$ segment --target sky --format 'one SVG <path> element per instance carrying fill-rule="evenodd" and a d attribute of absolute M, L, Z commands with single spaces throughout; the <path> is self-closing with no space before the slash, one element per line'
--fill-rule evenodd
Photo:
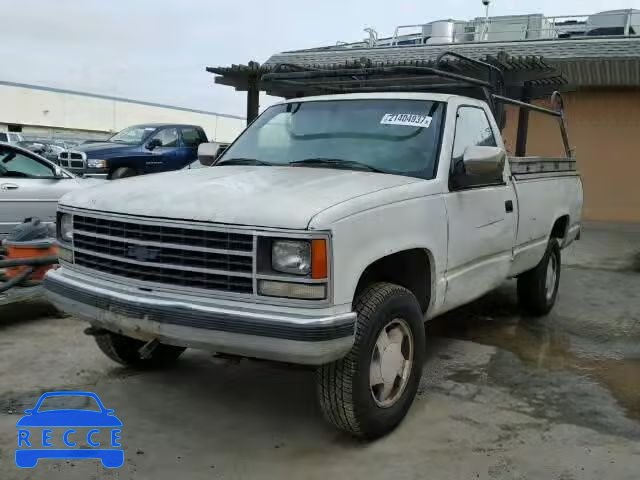
<path fill-rule="evenodd" d="M 182 0 L 176 1 L 142 0 L 0 0 L 2 27 L 0 31 L 0 80 L 40 85 L 129 98 L 237 115 L 245 115 L 245 95 L 226 86 L 216 85 L 205 67 L 244 64 L 251 60 L 263 63 L 273 54 L 282 51 L 334 44 L 338 41 L 359 41 L 366 36 L 362 28 L 373 27 L 383 36 L 391 36 L 397 25 L 422 23 L 447 18 L 467 20 L 484 14 L 481 0 L 324 0 L 320 1 L 296 0 Z M 542 13 L 548 16 L 587 14 L 618 8 L 640 8 L 640 0 L 492 0 L 490 15 Z M 272 99 L 263 97 L 262 106 L 272 103 Z"/>

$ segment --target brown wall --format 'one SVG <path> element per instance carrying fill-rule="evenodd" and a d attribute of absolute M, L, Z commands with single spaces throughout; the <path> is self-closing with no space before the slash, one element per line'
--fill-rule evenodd
<path fill-rule="evenodd" d="M 583 220 L 617 222 L 640 222 L 640 90 L 629 91 L 585 91 L 564 94 L 570 144 L 574 149 L 583 181 L 585 195 Z M 557 123 L 552 117 L 531 112 L 529 139 L 527 147 L 527 155 L 563 156 L 563 147 Z M 515 148 L 517 108 L 510 108 L 507 114 L 507 126 L 503 132 L 508 150 L 512 153 Z"/>

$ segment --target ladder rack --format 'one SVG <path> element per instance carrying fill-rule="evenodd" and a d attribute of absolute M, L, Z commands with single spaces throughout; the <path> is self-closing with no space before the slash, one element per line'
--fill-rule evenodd
<path fill-rule="evenodd" d="M 567 158 L 572 156 L 565 125 L 563 100 L 559 92 L 555 91 L 552 95 L 553 110 L 524 101 L 505 96 L 505 75 L 502 69 L 490 63 L 464 56 L 455 52 L 447 51 L 438 56 L 433 66 L 409 65 L 373 65 L 368 61 L 361 66 L 351 65 L 340 68 L 311 68 L 288 64 L 278 64 L 269 72 L 260 76 L 260 82 L 265 89 L 285 87 L 291 92 L 291 97 L 300 97 L 312 94 L 338 94 L 372 92 L 438 92 L 460 94 L 483 99 L 488 103 L 501 129 L 505 126 L 504 104 L 514 105 L 527 112 L 532 111 L 557 117 Z M 519 118 L 516 151 L 517 156 L 524 156 L 528 131 L 528 118 L 521 114 Z M 476 76 L 465 75 L 451 71 L 450 59 L 469 64 L 480 73 Z"/>

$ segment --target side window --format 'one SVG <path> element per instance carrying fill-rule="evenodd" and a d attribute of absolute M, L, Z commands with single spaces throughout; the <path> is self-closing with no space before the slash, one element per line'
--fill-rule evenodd
<path fill-rule="evenodd" d="M 485 113 L 481 108 L 473 107 L 460 107 L 457 112 L 455 132 L 451 164 L 451 172 L 454 174 L 458 184 L 457 186 L 461 188 L 502 183 L 502 171 L 491 173 L 485 176 L 481 176 L 475 175 L 472 177 L 465 175 L 465 168 L 463 160 L 465 151 L 468 147 L 475 146 L 490 146 L 495 147 L 497 144 L 489 121 Z"/>
<path fill-rule="evenodd" d="M 0 132 L 0 142 L 8 142 L 8 135 L 6 133 L 2 132 Z"/>
<path fill-rule="evenodd" d="M 204 142 L 207 140 L 203 140 L 199 130 L 195 128 L 190 127 L 182 128 L 182 135 L 184 146 L 194 148 L 198 148 L 199 144 Z"/>
<path fill-rule="evenodd" d="M 9 178 L 23 178 L 54 177 L 54 172 L 51 166 L 36 159 L 15 151 L 8 149 L 4 149 L 0 148 L 0 177 Z"/>
<path fill-rule="evenodd" d="M 160 141 L 160 147 L 178 147 L 178 128 L 166 128 L 161 130 L 156 134 L 154 138 Z"/>

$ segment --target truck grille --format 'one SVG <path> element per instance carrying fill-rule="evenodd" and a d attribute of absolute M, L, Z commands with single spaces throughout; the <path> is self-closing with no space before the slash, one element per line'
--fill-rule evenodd
<path fill-rule="evenodd" d="M 61 159 L 69 159 L 82 160 L 83 158 L 82 154 L 78 152 L 61 152 L 59 156 L 60 156 Z"/>
<path fill-rule="evenodd" d="M 167 284 L 173 286 L 217 290 L 241 293 L 253 293 L 253 235 L 222 230 L 203 230 L 190 227 L 181 227 L 138 223 L 85 216 L 74 215 L 74 261 L 78 265 L 105 273 L 147 282 Z"/>
<path fill-rule="evenodd" d="M 85 162 L 81 153 L 77 152 L 61 152 L 59 155 L 59 162 L 60 166 L 67 168 L 81 169 L 85 169 Z"/>

